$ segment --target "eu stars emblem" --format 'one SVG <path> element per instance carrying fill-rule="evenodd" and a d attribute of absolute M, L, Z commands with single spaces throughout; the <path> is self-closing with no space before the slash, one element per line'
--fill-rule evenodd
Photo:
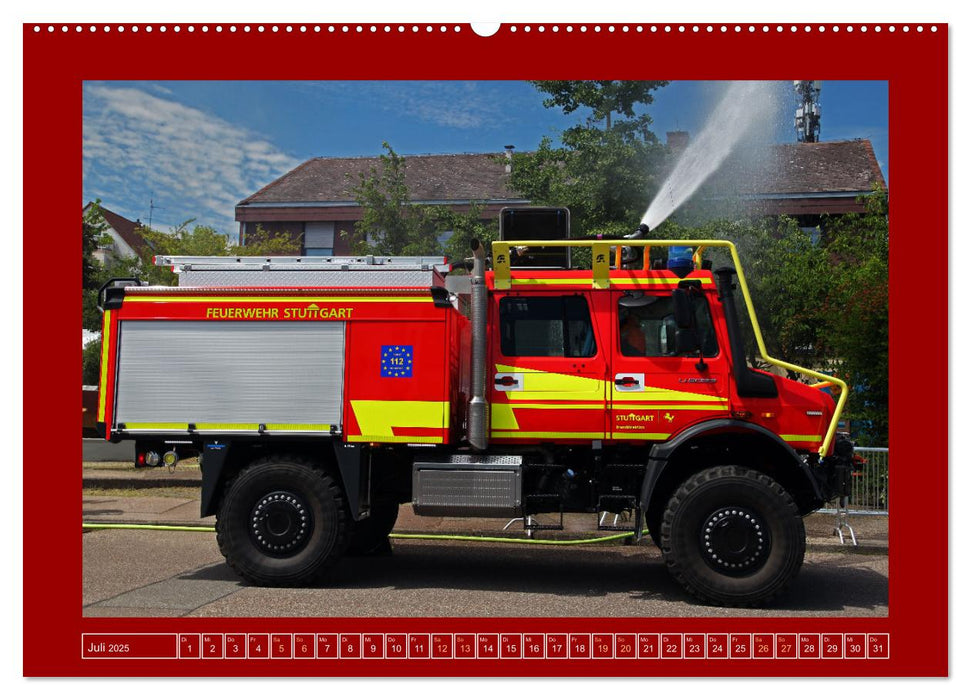
<path fill-rule="evenodd" d="M 381 376 L 395 378 L 412 377 L 413 357 L 413 345 L 383 345 L 381 348 Z"/>

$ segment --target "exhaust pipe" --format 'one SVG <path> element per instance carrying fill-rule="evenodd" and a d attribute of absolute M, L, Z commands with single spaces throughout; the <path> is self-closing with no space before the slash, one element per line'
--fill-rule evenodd
<path fill-rule="evenodd" d="M 488 296 L 485 281 L 485 249 L 478 240 L 472 239 L 471 244 L 473 255 L 473 266 L 470 279 L 471 283 L 471 336 L 472 340 L 471 395 L 468 412 L 469 418 L 468 440 L 474 449 L 485 450 L 489 443 L 490 411 L 486 394 L 487 356 L 487 302 Z"/>

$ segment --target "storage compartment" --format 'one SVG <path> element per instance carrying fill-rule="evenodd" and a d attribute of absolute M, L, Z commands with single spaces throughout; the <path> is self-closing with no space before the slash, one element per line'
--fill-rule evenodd
<path fill-rule="evenodd" d="M 426 461 L 414 463 L 412 504 L 416 515 L 443 516 L 514 517 L 521 515 L 522 495 L 522 462 L 519 456 L 484 456 L 460 455 L 451 457 L 449 461 L 441 462 Z"/>
<path fill-rule="evenodd" d="M 261 425 L 269 432 L 330 432 L 340 428 L 344 369 L 344 322 L 154 321 L 127 320 L 120 323 L 115 415 L 115 424 L 125 424 L 127 431 L 185 430 L 187 422 L 195 425 L 197 430 L 254 431 Z"/>

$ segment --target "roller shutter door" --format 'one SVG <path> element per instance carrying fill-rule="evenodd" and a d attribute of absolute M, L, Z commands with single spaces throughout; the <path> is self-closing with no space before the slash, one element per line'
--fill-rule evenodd
<path fill-rule="evenodd" d="M 123 321 L 120 326 L 115 422 L 128 424 L 187 423 L 243 424 L 341 424 L 344 347 L 344 322 Z"/>

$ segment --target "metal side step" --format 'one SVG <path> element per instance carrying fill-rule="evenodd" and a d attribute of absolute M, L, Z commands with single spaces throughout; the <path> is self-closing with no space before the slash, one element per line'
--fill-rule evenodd
<path fill-rule="evenodd" d="M 598 510 L 600 514 L 597 529 L 601 531 L 626 532 L 633 532 L 635 528 L 636 515 L 625 525 L 619 525 L 618 522 L 621 518 L 624 511 L 630 511 L 634 513 L 637 507 L 636 499 L 629 495 L 620 495 L 616 496 L 604 495 L 598 499 Z M 612 524 L 605 524 L 611 520 Z"/>

